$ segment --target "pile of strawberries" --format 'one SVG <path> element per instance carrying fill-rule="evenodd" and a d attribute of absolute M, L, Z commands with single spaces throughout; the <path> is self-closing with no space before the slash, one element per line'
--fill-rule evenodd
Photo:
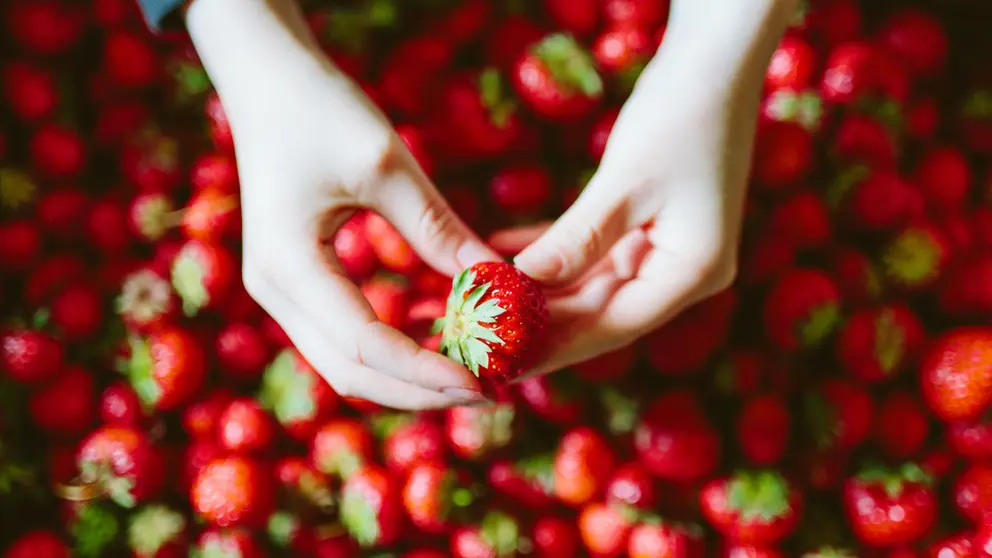
<path fill-rule="evenodd" d="M 239 280 L 240 228 L 237 169 L 223 109 L 185 37 L 152 37 L 129 0 L 4 0 L 0 64 L 0 553 L 4 558 L 119 557 L 507 558 L 636 557 L 992 557 L 992 48 L 988 2 L 812 0 L 782 41 L 767 71 L 737 283 L 630 347 L 566 370 L 499 389 L 496 404 L 425 413 L 398 413 L 336 394 L 292 348 L 284 333 L 248 296 Z M 618 111 L 644 63 L 663 39 L 668 6 L 664 0 L 452 1 L 308 1 L 311 26 L 330 54 L 395 121 L 399 135 L 464 218 L 481 232 L 560 215 L 595 169 Z M 428 269 L 389 223 L 376 214 L 358 213 L 339 231 L 334 248 L 382 320 L 437 348 L 429 327 L 444 311 L 452 280 Z"/>

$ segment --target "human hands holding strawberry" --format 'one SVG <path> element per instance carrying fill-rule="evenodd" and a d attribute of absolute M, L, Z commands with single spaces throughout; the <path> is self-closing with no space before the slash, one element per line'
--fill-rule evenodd
<path fill-rule="evenodd" d="M 336 231 L 358 207 L 375 210 L 394 226 L 429 265 L 451 277 L 476 262 L 499 258 L 466 227 L 439 194 L 385 118 L 354 83 L 328 61 L 314 41 L 298 8 L 290 0 L 198 0 L 187 12 L 187 24 L 201 58 L 223 102 L 234 137 L 241 181 L 244 228 L 244 280 L 246 288 L 265 310 L 277 320 L 300 351 L 339 394 L 365 399 L 394 408 L 417 409 L 445 407 L 484 400 L 477 380 L 469 370 L 442 355 L 420 348 L 413 340 L 378 320 L 372 308 L 335 259 L 331 242 Z"/>
<path fill-rule="evenodd" d="M 502 231 L 491 237 L 491 244 L 503 253 L 518 253 L 515 263 L 536 280 L 558 286 L 547 294 L 551 320 L 551 353 L 533 372 L 549 372 L 626 345 L 695 303 L 728 287 L 735 278 L 737 251 L 761 88 L 768 62 L 797 7 L 795 0 L 749 0 L 745 2 L 674 0 L 663 45 L 645 69 L 615 123 L 598 170 L 574 204 L 553 224 Z"/>

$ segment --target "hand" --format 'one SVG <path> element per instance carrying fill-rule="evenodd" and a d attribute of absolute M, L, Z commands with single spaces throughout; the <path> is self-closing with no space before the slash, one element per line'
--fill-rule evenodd
<path fill-rule="evenodd" d="M 736 275 L 738 242 L 762 81 L 767 63 L 790 16 L 784 2 L 764 2 L 768 9 L 748 33 L 744 12 L 724 18 L 692 20 L 699 15 L 676 1 L 664 44 L 644 72 L 617 119 L 598 170 L 576 202 L 555 224 L 500 232 L 491 237 L 490 244 L 505 254 L 521 250 L 514 263 L 540 281 L 556 286 L 548 291 L 552 322 L 552 353 L 534 372 L 545 373 L 627 345 L 695 303 L 730 286 Z"/>
<path fill-rule="evenodd" d="M 400 332 L 379 321 L 358 288 L 345 276 L 332 251 L 332 237 L 357 207 L 375 210 L 392 223 L 428 264 L 450 277 L 477 261 L 497 258 L 456 216 L 380 113 L 353 82 L 331 65 L 310 40 L 295 5 L 280 1 L 200 0 L 188 12 L 189 27 L 202 58 L 215 83 L 231 123 L 242 188 L 244 283 L 249 292 L 284 329 L 302 354 L 340 395 L 359 397 L 393 408 L 427 409 L 484 401 L 477 379 L 467 369 L 445 357 L 421 347 Z"/>

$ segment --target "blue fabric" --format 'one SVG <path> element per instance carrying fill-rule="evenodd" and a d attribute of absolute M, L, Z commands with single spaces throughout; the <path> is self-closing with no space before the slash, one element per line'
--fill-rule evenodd
<path fill-rule="evenodd" d="M 183 4 L 183 0 L 136 0 L 150 29 L 154 31 L 160 31 L 164 19 L 171 14 Z"/>

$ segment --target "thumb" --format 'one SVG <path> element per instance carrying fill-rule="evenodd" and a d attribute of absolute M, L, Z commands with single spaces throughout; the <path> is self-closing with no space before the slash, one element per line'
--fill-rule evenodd
<path fill-rule="evenodd" d="M 575 203 L 540 237 L 516 256 L 514 262 L 522 271 L 541 282 L 552 284 L 570 282 L 580 277 L 593 265 L 606 256 L 614 244 L 622 238 L 632 225 L 631 211 L 625 199 L 603 199 L 615 194 L 601 195 L 609 190 L 601 188 L 587 188 Z M 612 192 L 621 192 L 618 188 Z"/>
<path fill-rule="evenodd" d="M 483 261 L 498 261 L 503 259 L 479 238 L 458 216 L 440 193 L 423 173 L 417 169 L 411 172 L 398 173 L 385 181 L 377 190 L 377 201 L 373 208 L 389 221 L 423 259 L 435 269 L 452 277 L 471 265 Z"/>

